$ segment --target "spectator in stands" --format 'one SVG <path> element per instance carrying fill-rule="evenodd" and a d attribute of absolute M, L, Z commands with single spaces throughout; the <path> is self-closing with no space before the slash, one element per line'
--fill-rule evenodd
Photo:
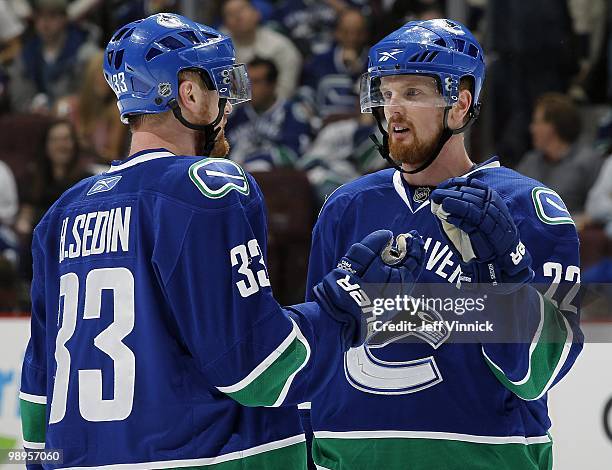
<path fill-rule="evenodd" d="M 99 51 L 91 57 L 85 69 L 83 78 L 78 95 L 62 98 L 56 107 L 58 115 L 68 117 L 76 127 L 79 138 L 79 144 L 84 156 L 93 157 L 95 161 L 89 167 L 93 173 L 99 173 L 108 169 L 111 161 L 123 158 L 127 145 L 129 134 L 127 126 L 123 125 L 119 119 L 115 96 L 101 73 L 105 52 Z"/>
<path fill-rule="evenodd" d="M 578 101 L 604 102 L 606 98 L 606 88 L 600 85 L 605 81 L 605 55 L 607 38 L 606 33 L 606 24 L 607 18 L 606 9 L 610 2 L 605 0 L 568 0 L 568 5 L 571 13 L 577 44 L 580 70 L 573 80 L 569 93 Z"/>
<path fill-rule="evenodd" d="M 5 257 L 1 253 L 3 250 L 3 242 L 0 238 L 0 311 L 2 313 L 14 311 L 17 309 L 18 301 L 18 279 L 17 272 L 12 262 Z"/>
<path fill-rule="evenodd" d="M 298 47 L 304 57 L 322 53 L 329 49 L 333 45 L 334 35 L 334 28 L 338 18 L 344 11 L 350 8 L 355 8 L 367 15 L 371 13 L 370 1 L 365 0 L 282 0 L 277 5 L 272 21 L 280 29 L 289 36 Z"/>
<path fill-rule="evenodd" d="M 18 200 L 17 187 L 11 170 L 6 163 L 0 160 L 0 257 L 8 261 L 13 265 L 17 264 L 18 243 L 12 229 L 13 224 L 18 211 Z"/>
<path fill-rule="evenodd" d="M 597 146 L 602 150 L 607 157 L 602 166 L 596 181 L 588 194 L 586 205 L 586 214 L 588 218 L 587 222 L 592 222 L 603 225 L 610 240 L 612 240 L 612 157 L 612 116 L 612 107 L 607 114 L 601 119 L 596 139 Z"/>
<path fill-rule="evenodd" d="M 318 199 L 320 207 L 329 195 L 340 186 L 368 173 L 382 169 L 386 166 L 386 162 L 380 155 L 369 136 L 376 133 L 380 142 L 382 138 L 379 132 L 372 114 L 363 114 L 354 117 L 333 122 L 326 125 L 316 136 L 314 141 L 308 150 L 298 162 L 298 167 L 305 171 Z"/>
<path fill-rule="evenodd" d="M 11 226 L 17 213 L 18 207 L 17 189 L 13 175 L 9 167 L 0 159 L 0 225 Z"/>
<path fill-rule="evenodd" d="M 277 67 L 270 59 L 255 58 L 247 66 L 252 89 L 252 100 L 236 108 L 225 129 L 226 136 L 232 148 L 230 157 L 244 165 L 248 171 L 260 171 L 282 166 L 292 166 L 308 147 L 313 135 L 311 120 L 314 114 L 304 102 L 296 99 L 286 99 L 278 97 L 275 90 L 279 75 Z"/>
<path fill-rule="evenodd" d="M 77 133 L 73 125 L 68 120 L 56 120 L 50 124 L 44 137 L 39 160 L 29 168 L 29 174 L 21 189 L 22 197 L 22 205 L 15 224 L 15 228 L 19 235 L 25 238 L 29 237 L 34 227 L 49 208 L 63 192 L 83 178 L 91 174 L 82 169 L 80 158 Z"/>
<path fill-rule="evenodd" d="M 21 36 L 25 29 L 25 27 L 23 23 L 14 12 L 7 0 L 0 0 L 0 65 L 6 66 L 12 62 L 15 57 L 19 54 L 21 47 Z"/>
<path fill-rule="evenodd" d="M 339 17 L 335 32 L 336 44 L 326 52 L 314 55 L 305 66 L 303 75 L 304 93 L 311 97 L 321 117 L 327 122 L 355 115 L 359 110 L 355 107 L 358 100 L 358 80 L 367 67 L 367 51 L 366 46 L 368 39 L 367 26 L 365 17 L 357 9 L 347 9 Z"/>
<path fill-rule="evenodd" d="M 278 71 L 278 77 L 276 93 L 279 97 L 288 98 L 295 91 L 302 65 L 302 58 L 298 50 L 287 37 L 265 26 L 260 26 L 261 15 L 249 0 L 228 0 L 223 7 L 223 28 L 232 38 L 236 51 L 236 57 L 238 62 L 248 63 L 256 57 L 266 58 L 274 62 Z"/>
<path fill-rule="evenodd" d="M 13 109 L 21 111 L 48 112 L 58 98 L 76 92 L 82 75 L 81 71 L 89 58 L 98 48 L 90 41 L 86 32 L 68 21 L 66 10 L 67 0 L 37 0 L 34 17 L 35 34 L 24 43 L 23 50 L 11 68 L 10 92 Z"/>
<path fill-rule="evenodd" d="M 23 23 L 12 10 L 11 6 L 7 0 L 0 0 L 0 113 L 8 112 L 10 107 L 10 103 L 8 95 L 8 86 L 9 78 L 7 68 L 13 61 L 16 56 L 20 53 L 21 47 L 21 36 L 25 28 Z"/>
<path fill-rule="evenodd" d="M 606 233 L 611 240 L 612 238 L 612 158 L 608 156 L 594 185 L 588 195 L 586 203 L 586 213 L 592 221 L 603 224 L 605 228 Z"/>
<path fill-rule="evenodd" d="M 534 149 L 526 154 L 518 166 L 517 171 L 542 182 L 554 190 L 561 196 L 573 216 L 583 212 L 587 194 L 598 174 L 602 160 L 599 154 L 589 146 L 578 144 L 581 128 L 581 120 L 578 110 L 569 97 L 556 93 L 548 93 L 538 97 L 530 126 Z"/>
<path fill-rule="evenodd" d="M 439 0 L 387 0 L 373 7 L 373 16 L 371 20 L 372 27 L 371 31 L 373 42 L 380 40 L 409 21 L 416 20 L 426 20 L 445 17 L 444 1 Z"/>
<path fill-rule="evenodd" d="M 528 127 L 537 97 L 546 92 L 567 93 L 572 77 L 579 71 L 578 63 L 579 55 L 567 0 L 540 0 L 526 3 L 503 0 L 488 0 L 487 28 L 489 39 L 489 55 L 498 57 L 488 68 L 486 83 L 489 88 L 488 94 L 492 115 L 491 125 L 494 150 L 500 155 L 505 165 L 514 166 L 529 147 Z"/>

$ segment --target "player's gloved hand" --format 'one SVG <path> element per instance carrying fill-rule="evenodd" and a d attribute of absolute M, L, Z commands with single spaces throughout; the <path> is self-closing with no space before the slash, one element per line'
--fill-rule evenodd
<path fill-rule="evenodd" d="M 420 235 L 415 230 L 398 236 L 394 245 L 393 233 L 388 230 L 379 230 L 365 237 L 361 242 L 353 244 L 334 270 L 324 277 L 322 281 L 314 287 L 314 295 L 320 305 L 339 322 L 343 324 L 343 343 L 346 350 L 364 343 L 368 330 L 368 324 L 374 320 L 372 295 L 382 295 L 380 291 L 372 293 L 371 287 L 377 286 L 383 288 L 385 284 L 401 284 L 403 293 L 409 294 L 423 269 L 424 259 L 424 243 Z"/>
<path fill-rule="evenodd" d="M 462 285 L 478 283 L 480 288 L 501 294 L 511 293 L 533 279 L 534 273 L 531 268 L 532 258 L 520 240 L 519 233 L 507 206 L 496 191 L 477 179 L 469 178 L 452 178 L 440 184 L 431 194 L 431 211 L 437 217 L 442 232 L 450 242 L 450 245 L 461 260 L 462 272 L 461 280 Z"/>

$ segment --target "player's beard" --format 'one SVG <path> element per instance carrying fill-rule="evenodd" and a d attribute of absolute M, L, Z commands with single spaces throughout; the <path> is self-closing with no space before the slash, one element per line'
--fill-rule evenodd
<path fill-rule="evenodd" d="M 207 142 L 205 136 L 205 132 L 201 131 L 196 133 L 196 151 L 199 156 L 212 157 L 219 158 L 226 157 L 229 153 L 230 145 L 225 136 L 223 128 L 217 135 L 214 145 L 212 149 L 209 153 L 205 155 L 206 145 Z"/>
<path fill-rule="evenodd" d="M 396 121 L 388 124 L 389 142 L 389 146 L 390 154 L 395 161 L 400 164 L 405 163 L 412 167 L 417 167 L 427 161 L 436 149 L 443 132 L 441 124 L 434 136 L 427 140 L 421 140 L 414 130 L 414 126 L 410 123 L 406 126 L 412 134 L 412 139 L 409 143 L 397 142 L 394 137 L 392 130 L 393 125 L 397 125 Z"/>

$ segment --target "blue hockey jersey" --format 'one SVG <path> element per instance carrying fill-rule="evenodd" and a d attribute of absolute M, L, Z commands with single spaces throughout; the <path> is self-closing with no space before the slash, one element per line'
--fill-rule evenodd
<path fill-rule="evenodd" d="M 278 407 L 302 401 L 329 380 L 327 359 L 341 360 L 340 325 L 312 302 L 282 309 L 274 300 L 266 268 L 266 225 L 264 200 L 256 183 L 240 166 L 230 160 L 181 156 L 159 149 L 135 154 L 123 162 L 115 162 L 107 173 L 80 181 L 56 202 L 36 228 L 33 242 L 32 329 L 24 360 L 20 395 L 25 448 L 63 449 L 63 464 L 47 464 L 44 468 L 164 468 L 212 466 L 217 469 L 305 468 L 304 438 L 295 406 Z"/>
<path fill-rule="evenodd" d="M 238 107 L 233 113 L 225 128 L 225 133 L 232 150 L 230 155 L 231 159 L 242 165 L 249 171 L 266 171 L 276 167 L 292 167 L 310 145 L 313 135 L 313 128 L 311 124 L 313 113 L 307 104 L 299 100 L 294 99 L 288 100 L 280 99 L 264 113 L 258 114 L 248 102 Z"/>
<path fill-rule="evenodd" d="M 491 159 L 469 173 L 496 190 L 507 204 L 519 230 L 521 239 L 532 256 L 536 283 L 550 285 L 544 297 L 531 285 L 520 290 L 522 294 L 500 299 L 503 316 L 515 330 L 531 340 L 514 343 L 458 343 L 450 331 L 426 341 L 417 336 L 412 342 L 400 341 L 400 335 L 349 350 L 337 365 L 333 382 L 312 401 L 311 418 L 314 432 L 313 459 L 321 469 L 452 470 L 552 469 L 552 451 L 546 400 L 546 391 L 567 372 L 581 350 L 583 338 L 579 326 L 579 312 L 574 298 L 579 280 L 579 243 L 575 227 L 562 201 L 556 193 L 537 182 L 499 165 L 498 159 Z M 347 247 L 373 230 L 388 229 L 397 234 L 415 229 L 423 236 L 427 253 L 425 268 L 418 282 L 436 286 L 456 284 L 461 272 L 458 260 L 442 235 L 430 209 L 429 197 L 430 187 L 410 187 L 396 170 L 388 169 L 361 178 L 338 189 L 324 205 L 313 233 L 307 292 L 312 296 L 312 287 L 341 258 Z"/>

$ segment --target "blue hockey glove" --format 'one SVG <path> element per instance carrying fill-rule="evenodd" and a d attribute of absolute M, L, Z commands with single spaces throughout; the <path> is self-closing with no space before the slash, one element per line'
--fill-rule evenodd
<path fill-rule="evenodd" d="M 480 284 L 480 288 L 489 289 L 493 292 L 503 294 L 511 293 L 533 279 L 534 273 L 531 268 L 532 258 L 521 241 L 518 230 L 506 205 L 497 192 L 478 179 L 469 178 L 452 178 L 439 185 L 431 194 L 431 211 L 437 218 L 442 232 L 449 241 L 450 245 L 461 260 L 462 270 L 461 283 Z"/>
<path fill-rule="evenodd" d="M 382 291 L 372 292 L 372 287 L 384 288 L 386 284 L 401 284 L 403 293 L 409 294 L 422 271 L 424 262 L 424 242 L 416 231 L 398 235 L 394 245 L 393 233 L 388 230 L 379 230 L 367 236 L 360 242 L 352 245 L 344 257 L 338 262 L 338 267 L 325 276 L 321 282 L 314 287 L 314 295 L 320 305 L 339 322 L 343 324 L 343 342 L 345 350 L 363 344 L 368 333 L 368 325 L 374 320 L 372 295 L 381 296 Z"/>

